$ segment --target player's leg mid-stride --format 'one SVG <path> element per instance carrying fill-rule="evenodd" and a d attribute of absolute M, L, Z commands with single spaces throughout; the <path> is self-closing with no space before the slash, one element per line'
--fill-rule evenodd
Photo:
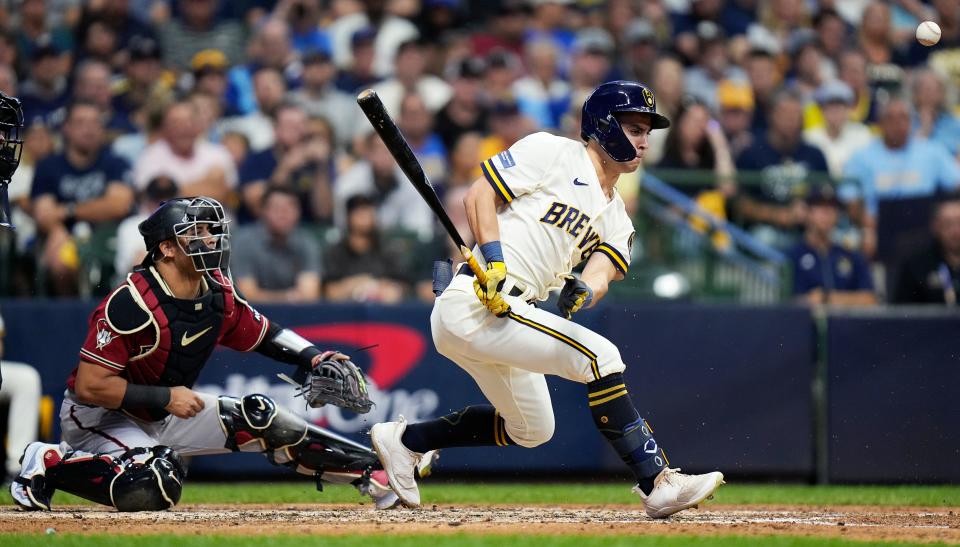
<path fill-rule="evenodd" d="M 464 267 L 451 281 L 436 284 L 437 298 L 431 318 L 432 334 L 437 350 L 471 375 L 491 404 L 470 406 L 434 420 L 408 425 L 405 420 L 374 425 L 371 431 L 372 443 L 397 494 L 405 505 L 416 507 L 421 503 L 414 471 L 424 452 L 447 447 L 517 445 L 532 448 L 551 439 L 555 424 L 545 377 L 546 373 L 586 384 L 588 406 L 596 426 L 634 474 L 637 492 L 649 517 L 662 518 L 702 503 L 724 482 L 720 471 L 688 476 L 671 467 L 649 424 L 638 414 L 623 377 L 625 366 L 615 345 L 600 335 L 570 320 L 577 310 L 592 306 L 606 294 L 609 283 L 623 278 L 627 272 L 634 228 L 614 187 L 620 175 L 636 171 L 645 152 L 649 130 L 667 128 L 670 122 L 656 111 L 654 94 L 647 86 L 634 82 L 617 81 L 603 84 L 584 102 L 580 142 L 540 132 L 526 137 L 481 164 L 483 176 L 472 184 L 464 202 L 470 227 L 478 244 L 472 254 L 484 258 L 486 270 L 481 277 Z M 562 318 L 534 306 L 559 287 Z M 586 263 L 578 279 L 569 273 L 579 263 Z"/>

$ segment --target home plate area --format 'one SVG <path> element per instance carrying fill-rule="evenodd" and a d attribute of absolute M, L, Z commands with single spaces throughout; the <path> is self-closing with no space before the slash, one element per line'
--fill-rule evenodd
<path fill-rule="evenodd" d="M 94 533 L 129 534 L 167 533 L 197 535 L 269 535 L 281 533 L 306 533 L 322 535 L 448 533 L 492 534 L 675 535 L 792 535 L 893 541 L 960 542 L 960 517 L 955 510 L 922 508 L 743 506 L 708 505 L 701 509 L 686 511 L 664 520 L 652 520 L 634 506 L 566 506 L 544 507 L 470 506 L 457 507 L 429 505 L 417 510 L 376 511 L 368 506 L 346 505 L 285 505 L 281 506 L 249 505 L 185 505 L 166 512 L 121 513 L 94 507 L 59 507 L 53 512 L 23 512 L 10 507 L 0 508 L 0 532 Z"/>

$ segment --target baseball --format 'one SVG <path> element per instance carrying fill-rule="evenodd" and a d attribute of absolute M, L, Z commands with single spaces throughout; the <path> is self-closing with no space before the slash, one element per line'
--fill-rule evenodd
<path fill-rule="evenodd" d="M 941 35 L 941 30 L 938 24 L 932 21 L 924 21 L 917 27 L 916 34 L 917 39 L 923 46 L 933 46 L 939 42 Z"/>

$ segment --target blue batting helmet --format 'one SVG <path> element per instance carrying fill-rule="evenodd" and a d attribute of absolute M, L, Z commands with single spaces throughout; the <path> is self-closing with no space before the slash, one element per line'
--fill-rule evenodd
<path fill-rule="evenodd" d="M 597 141 L 601 148 L 616 161 L 621 162 L 630 161 L 636 157 L 636 150 L 625 135 L 614 114 L 620 112 L 635 112 L 647 114 L 651 117 L 651 129 L 660 129 L 669 127 L 670 123 L 666 117 L 656 112 L 656 101 L 652 90 L 643 84 L 636 82 L 620 80 L 601 84 L 583 103 L 581 125 L 581 138 L 586 141 L 591 138 Z"/>

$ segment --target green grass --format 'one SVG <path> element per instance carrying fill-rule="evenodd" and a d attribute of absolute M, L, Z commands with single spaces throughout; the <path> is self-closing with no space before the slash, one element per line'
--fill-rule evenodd
<path fill-rule="evenodd" d="M 866 542 L 781 536 L 725 536 L 721 537 L 645 536 L 548 536 L 526 535 L 484 536 L 461 534 L 443 536 L 415 535 L 373 537 L 369 536 L 344 537 L 276 536 L 246 537 L 224 536 L 149 535 L 127 536 L 61 534 L 42 536 L 23 534 L 0 534 L 3 545 L 11 547 L 37 547 L 38 543 L 49 547 L 131 547 L 235 547 L 239 545 L 257 547 L 302 547 L 308 545 L 321 545 L 325 547 L 369 547 L 373 545 L 387 545 L 394 547 L 494 547 L 505 545 L 513 547 L 538 547 L 542 545 L 552 545 L 560 547 L 665 547 L 698 546 L 739 547 L 746 545 L 761 547 L 862 547 L 866 545 L 896 546 L 943 545 L 893 542 Z"/>
<path fill-rule="evenodd" d="M 960 486 L 817 486 L 790 484 L 727 484 L 718 491 L 714 503 L 733 504 L 848 505 L 960 507 Z M 543 504 L 637 504 L 638 500 L 627 483 L 600 483 L 596 484 L 574 483 L 447 483 L 434 480 L 422 486 L 422 498 L 425 504 L 506 504 L 530 505 Z M 341 486 L 328 487 L 322 492 L 317 492 L 311 482 L 253 483 L 187 483 L 180 503 L 228 504 L 237 503 L 355 503 L 363 500 L 353 488 Z M 61 492 L 54 499 L 55 505 L 84 504 L 89 503 Z"/>

